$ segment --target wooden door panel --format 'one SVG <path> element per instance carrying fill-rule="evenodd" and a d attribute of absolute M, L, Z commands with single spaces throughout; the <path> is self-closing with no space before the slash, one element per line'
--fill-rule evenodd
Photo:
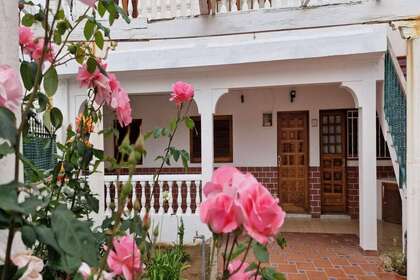
<path fill-rule="evenodd" d="M 320 133 L 321 161 L 321 204 L 322 212 L 345 212 L 346 208 L 346 157 L 345 153 L 346 141 L 346 134 L 345 136 L 346 126 L 345 117 L 346 115 L 344 110 L 337 110 L 333 111 L 320 111 Z"/>
<path fill-rule="evenodd" d="M 278 171 L 279 177 L 278 181 L 280 202 L 287 212 L 303 213 L 308 211 L 308 207 L 308 144 L 308 116 L 307 112 L 278 112 Z"/>

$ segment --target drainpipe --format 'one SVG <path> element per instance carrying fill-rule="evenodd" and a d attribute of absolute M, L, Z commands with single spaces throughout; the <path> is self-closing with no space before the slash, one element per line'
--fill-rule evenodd
<path fill-rule="evenodd" d="M 199 239 L 201 240 L 201 280 L 206 280 L 206 261 L 205 242 L 205 236 L 203 235 L 198 235 L 198 231 L 196 231 L 196 235 L 193 238 L 193 242 L 194 244 L 196 240 Z"/>

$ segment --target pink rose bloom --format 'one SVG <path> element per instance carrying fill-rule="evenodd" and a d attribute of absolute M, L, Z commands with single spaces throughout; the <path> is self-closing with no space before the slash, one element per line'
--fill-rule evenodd
<path fill-rule="evenodd" d="M 132 121 L 132 111 L 131 107 L 130 100 L 126 91 L 125 90 L 121 90 L 116 94 L 116 98 L 118 105 L 118 106 L 115 111 L 116 111 L 116 115 L 119 122 L 121 126 L 128 126 Z M 115 97 L 115 95 L 112 96 Z"/>
<path fill-rule="evenodd" d="M 92 271 L 89 265 L 83 262 L 79 268 L 78 271 L 80 273 L 84 280 L 88 280 L 90 276 L 93 276 L 93 279 L 97 279 L 97 275 L 92 274 Z M 98 278 L 101 280 L 113 280 L 114 276 L 112 273 L 109 273 L 105 271 L 103 271 L 101 277 Z"/>
<path fill-rule="evenodd" d="M 273 198 L 270 192 L 260 183 L 255 183 L 249 184 L 249 181 L 244 180 L 241 187 L 238 188 L 239 197 L 238 204 L 242 211 L 243 225 L 248 234 L 254 239 L 262 244 L 266 244 L 270 238 L 274 237 L 279 231 L 284 222 L 285 216 L 286 214 L 278 204 L 278 200 Z"/>
<path fill-rule="evenodd" d="M 194 88 L 189 84 L 181 81 L 177 81 L 172 87 L 172 91 L 170 101 L 174 101 L 178 107 L 179 106 L 185 102 L 191 101 L 194 96 Z"/>
<path fill-rule="evenodd" d="M 87 69 L 87 65 L 82 65 L 79 69 L 76 79 L 80 82 L 80 87 L 89 88 L 95 88 L 96 90 L 95 102 L 98 104 L 104 103 L 109 104 L 110 102 L 110 92 L 111 90 L 108 77 L 101 73 L 98 68 L 91 74 Z"/>
<path fill-rule="evenodd" d="M 235 191 L 232 187 L 232 182 L 234 175 L 243 174 L 239 170 L 234 167 L 228 166 L 222 166 L 214 171 L 212 176 L 212 180 L 205 185 L 203 191 L 206 197 L 222 192 L 228 193 L 234 196 L 234 191 Z"/>
<path fill-rule="evenodd" d="M 95 7 L 95 4 L 96 0 L 80 0 L 81 2 L 93 8 Z"/>
<path fill-rule="evenodd" d="M 34 51 L 35 47 L 34 39 L 33 37 L 33 33 L 31 29 L 25 26 L 21 26 L 20 28 L 19 26 L 19 44 L 22 46 L 25 53 L 30 54 Z"/>
<path fill-rule="evenodd" d="M 23 274 L 19 279 L 20 280 L 41 280 L 43 279 L 41 273 L 43 271 L 44 265 L 43 261 L 39 258 L 32 255 L 32 252 L 28 251 L 27 251 L 16 255 L 11 258 L 12 262 L 20 269 L 26 268 L 25 272 Z"/>
<path fill-rule="evenodd" d="M 44 39 L 42 38 L 38 38 L 34 44 L 33 50 L 31 54 L 33 60 L 34 59 L 35 61 L 39 61 L 41 58 L 43 50 L 44 44 Z M 54 54 L 51 43 L 48 43 L 47 50 L 44 56 L 44 61 L 47 61 L 52 62 L 54 58 Z"/>
<path fill-rule="evenodd" d="M 107 259 L 107 263 L 109 267 L 115 275 L 123 275 L 126 280 L 130 280 L 137 279 L 137 276 L 142 272 L 141 255 L 140 251 L 137 246 L 132 236 L 127 235 L 122 237 L 114 238 L 113 243 L 114 248 L 109 254 Z"/>
<path fill-rule="evenodd" d="M 248 269 L 249 264 L 247 263 L 243 263 L 241 267 L 241 261 L 239 260 L 235 260 L 229 264 L 228 269 L 230 273 L 234 273 L 234 274 L 229 277 L 229 280 L 248 280 L 255 279 L 255 272 L 251 271 L 246 272 L 247 267 Z M 261 279 L 260 275 L 259 277 L 258 275 L 256 279 L 261 280 Z M 235 273 L 234 272 L 240 267 L 240 269 Z"/>
<path fill-rule="evenodd" d="M 13 68 L 8 65 L 0 65 L 0 106 L 5 107 L 11 111 L 16 113 L 19 108 L 22 101 L 23 95 L 22 87 L 17 72 Z"/>
<path fill-rule="evenodd" d="M 211 230 L 216 233 L 229 233 L 237 229 L 240 225 L 238 217 L 238 209 L 234 202 L 234 197 L 230 195 L 223 193 L 218 193 L 217 195 L 213 195 L 209 197 L 203 202 L 201 203 L 200 210 L 200 217 L 202 222 L 208 225 Z"/>

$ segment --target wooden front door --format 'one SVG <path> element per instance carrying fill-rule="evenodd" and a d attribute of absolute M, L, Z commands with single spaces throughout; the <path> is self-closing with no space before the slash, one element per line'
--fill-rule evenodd
<path fill-rule="evenodd" d="M 321 171 L 321 209 L 323 213 L 344 213 L 346 210 L 346 120 L 346 110 L 336 110 L 332 111 L 320 111 L 320 127 Z"/>
<path fill-rule="evenodd" d="M 309 140 L 308 131 L 308 112 L 279 112 L 278 115 L 278 172 L 279 176 L 278 183 L 279 189 L 278 189 L 281 206 L 288 212 L 297 213 L 305 213 L 308 209 L 308 144 Z"/>

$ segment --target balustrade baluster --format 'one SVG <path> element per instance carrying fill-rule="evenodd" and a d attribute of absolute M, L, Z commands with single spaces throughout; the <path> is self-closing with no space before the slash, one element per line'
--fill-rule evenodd
<path fill-rule="evenodd" d="M 144 182 L 142 186 L 140 183 L 141 190 L 140 188 L 140 193 L 141 209 L 140 213 L 142 217 L 146 212 L 146 210 L 147 204 L 146 206 L 147 201 L 146 196 L 146 185 Z"/>
<path fill-rule="evenodd" d="M 183 213 L 182 206 L 182 181 L 177 181 L 177 192 L 178 190 L 177 197 L 177 204 L 178 208 L 177 209 L 176 214 L 179 215 Z"/>
<path fill-rule="evenodd" d="M 259 0 L 254 0 L 253 3 L 252 7 L 254 11 L 255 10 L 258 10 L 259 8 Z"/>
<path fill-rule="evenodd" d="M 174 213 L 173 206 L 173 182 L 168 182 L 168 209 L 167 214 L 172 215 Z"/>
<path fill-rule="evenodd" d="M 184 15 L 188 16 L 192 16 L 192 5 L 191 0 L 184 0 L 185 2 L 186 14 Z"/>
<path fill-rule="evenodd" d="M 241 10 L 245 11 L 249 10 L 248 0 L 240 0 L 242 1 L 242 5 Z"/>
<path fill-rule="evenodd" d="M 182 11 L 181 0 L 176 0 L 176 17 L 180 17 L 182 13 Z"/>
<path fill-rule="evenodd" d="M 154 190 L 155 188 L 154 184 L 150 185 L 148 181 L 149 188 L 150 190 L 149 194 L 150 192 L 150 201 L 149 205 L 150 209 L 150 213 L 152 214 L 156 213 L 155 209 L 154 205 L 155 207 L 155 194 Z"/>
<path fill-rule="evenodd" d="M 191 206 L 191 186 L 192 182 L 190 181 L 186 181 L 186 210 L 186 214 L 190 214 L 192 213 Z"/>
<path fill-rule="evenodd" d="M 167 18 L 171 18 L 172 16 L 172 9 L 171 0 L 166 0 L 166 6 L 165 4 L 166 9 L 166 13 L 165 13 Z"/>
<path fill-rule="evenodd" d="M 138 4 L 139 0 L 131 0 L 132 4 L 132 16 L 133 18 L 137 18 L 139 14 Z"/>
<path fill-rule="evenodd" d="M 131 213 L 131 211 L 133 208 L 133 197 L 134 191 L 133 193 L 133 188 L 132 188 L 128 196 L 127 206 L 126 204 L 126 206 L 130 213 Z"/>
<path fill-rule="evenodd" d="M 144 13 L 145 16 L 149 21 L 152 17 L 152 4 L 151 0 L 145 0 Z"/>
<path fill-rule="evenodd" d="M 162 18 L 162 9 L 161 0 L 155 0 L 156 6 L 156 18 L 158 19 Z"/>
<path fill-rule="evenodd" d="M 196 205 L 195 212 L 193 213 L 198 214 L 200 210 L 200 204 L 201 200 L 200 199 L 200 186 L 201 182 L 199 181 L 195 181 L 195 193 L 196 191 L 195 198 L 195 203 Z"/>
<path fill-rule="evenodd" d="M 269 0 L 265 0 L 264 4 L 264 8 L 266 9 L 271 8 L 271 2 Z"/>
<path fill-rule="evenodd" d="M 237 0 L 228 0 L 230 1 L 231 9 L 230 7 L 231 12 L 236 12 L 238 11 Z"/>
<path fill-rule="evenodd" d="M 165 210 L 164 212 L 164 204 L 163 191 L 163 187 L 164 183 L 165 182 L 161 181 L 159 183 L 158 181 L 159 191 L 159 205 L 158 214 L 164 214 Z"/>
<path fill-rule="evenodd" d="M 222 13 L 227 13 L 226 0 L 221 0 L 221 3 L 218 10 L 220 10 L 217 12 Z"/>

